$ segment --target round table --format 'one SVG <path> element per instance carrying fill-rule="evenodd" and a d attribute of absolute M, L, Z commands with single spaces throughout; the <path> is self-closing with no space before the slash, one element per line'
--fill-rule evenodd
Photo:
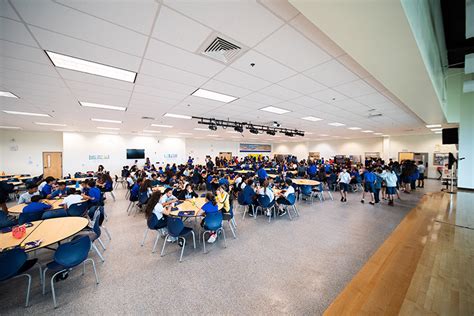
<path fill-rule="evenodd" d="M 316 186 L 320 184 L 320 182 L 315 180 L 303 179 L 292 179 L 292 183 L 296 185 L 303 185 Z"/>
<path fill-rule="evenodd" d="M 51 205 L 52 207 L 48 210 L 55 210 L 63 208 L 62 204 L 64 199 L 62 199 L 46 200 L 44 199 L 40 201 L 48 201 Z M 18 215 L 22 213 L 23 212 L 23 208 L 29 204 L 23 203 L 21 204 L 15 205 L 9 208 L 8 211 L 9 213 L 18 214 Z"/>
<path fill-rule="evenodd" d="M 0 234 L 0 248 L 4 248 L 18 245 L 23 245 L 29 242 L 37 240 L 42 240 L 41 244 L 37 247 L 26 250 L 27 252 L 43 248 L 68 238 L 79 232 L 87 226 L 89 222 L 86 218 L 80 217 L 62 217 L 60 218 L 55 218 L 32 222 L 33 226 L 28 228 L 25 236 L 21 239 L 17 239 L 13 238 L 11 233 Z"/>
<path fill-rule="evenodd" d="M 205 198 L 197 198 L 193 199 L 188 199 L 186 200 L 182 203 L 176 206 L 177 210 L 169 212 L 171 216 L 179 216 L 179 212 L 184 211 L 194 211 L 194 217 L 198 216 L 202 216 L 198 214 L 200 214 L 201 208 L 206 202 Z M 218 202 L 218 207 L 220 210 L 223 206 L 223 204 L 219 203 Z M 191 217 L 193 216 L 188 216 Z"/>

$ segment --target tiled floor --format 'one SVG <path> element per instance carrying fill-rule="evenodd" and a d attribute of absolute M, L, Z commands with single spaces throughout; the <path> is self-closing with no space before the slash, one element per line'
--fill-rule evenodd
<path fill-rule="evenodd" d="M 143 215 L 127 216 L 125 210 L 128 204 L 124 197 L 125 190 L 116 191 L 117 201 L 107 200 L 106 208 L 109 218 L 107 225 L 113 237 L 111 242 L 106 240 L 105 263 L 101 263 L 97 256 L 91 252 L 91 257 L 97 261 L 100 285 L 95 284 L 91 268 L 84 277 L 79 269 L 72 272 L 67 280 L 57 283 L 56 290 L 59 307 L 54 311 L 50 292 L 41 295 L 38 275 L 34 273 L 29 308 L 23 308 L 25 283 L 19 280 L 0 283 L 0 314 L 205 314 L 321 314 L 399 223 L 425 192 L 440 191 L 439 182 L 428 180 L 425 188 L 411 194 L 403 194 L 394 207 L 387 206 L 385 202 L 379 205 L 360 204 L 360 193 L 349 194 L 347 203 L 340 203 L 338 193 L 334 194 L 335 201 L 299 202 L 300 217 L 292 221 L 285 217 L 269 223 L 264 217 L 242 219 L 241 214 L 236 216 L 238 238 L 234 239 L 226 226 L 228 247 L 224 249 L 220 241 L 210 247 L 209 254 L 203 254 L 200 243 L 197 249 L 187 248 L 182 263 L 178 263 L 180 247 L 169 243 L 165 257 L 151 253 L 155 232 L 150 232 L 144 247 L 139 247 L 146 225 Z M 43 250 L 39 255 L 41 262 L 46 262 L 54 255 L 50 250 Z"/>

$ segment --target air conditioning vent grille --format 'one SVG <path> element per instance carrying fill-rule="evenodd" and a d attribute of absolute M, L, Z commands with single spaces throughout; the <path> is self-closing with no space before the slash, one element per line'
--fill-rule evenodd
<path fill-rule="evenodd" d="M 223 39 L 220 37 L 216 37 L 210 44 L 202 53 L 203 54 L 209 57 L 217 60 L 221 62 L 228 63 L 234 59 L 241 51 L 241 47 Z"/>

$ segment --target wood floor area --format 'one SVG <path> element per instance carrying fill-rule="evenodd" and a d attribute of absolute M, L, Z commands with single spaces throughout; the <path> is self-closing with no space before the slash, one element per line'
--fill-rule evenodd
<path fill-rule="evenodd" d="M 474 315 L 474 193 L 459 192 L 455 195 L 440 192 L 426 194 L 419 203 L 404 219 L 389 237 L 327 309 L 324 315 L 428 315 Z"/>

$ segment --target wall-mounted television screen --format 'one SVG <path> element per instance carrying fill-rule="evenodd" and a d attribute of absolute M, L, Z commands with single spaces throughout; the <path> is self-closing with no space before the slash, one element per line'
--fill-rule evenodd
<path fill-rule="evenodd" d="M 127 159 L 144 159 L 145 157 L 145 150 L 143 149 L 127 149 Z"/>
<path fill-rule="evenodd" d="M 445 144 L 458 144 L 458 128 L 449 128 L 447 129 L 443 129 L 442 132 L 442 143 Z"/>

